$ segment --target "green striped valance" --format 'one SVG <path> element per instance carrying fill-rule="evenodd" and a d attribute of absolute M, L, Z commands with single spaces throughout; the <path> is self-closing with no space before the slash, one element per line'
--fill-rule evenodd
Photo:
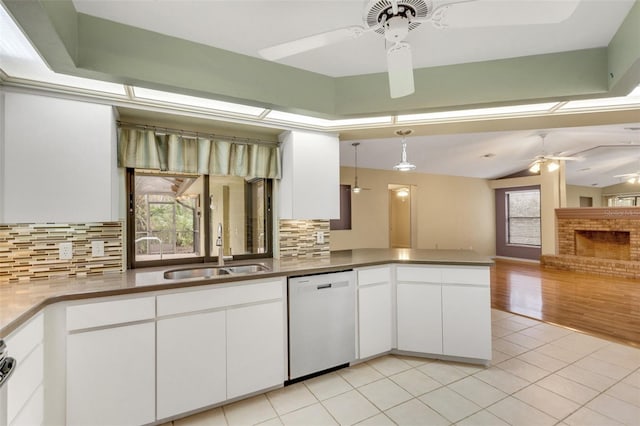
<path fill-rule="evenodd" d="M 280 156 L 277 146 L 257 143 L 241 143 L 233 141 L 215 140 L 198 137 L 185 137 L 174 134 L 157 134 L 152 130 L 144 130 L 124 128 L 118 128 L 118 166 L 128 168 L 140 168 L 176 172 L 236 176 L 250 178 L 280 178 L 281 174 Z"/>

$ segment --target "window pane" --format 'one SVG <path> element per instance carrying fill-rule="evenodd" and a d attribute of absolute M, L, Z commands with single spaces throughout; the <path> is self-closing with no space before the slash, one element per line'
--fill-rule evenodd
<path fill-rule="evenodd" d="M 266 217 L 266 184 L 265 179 L 256 179 L 246 180 L 242 177 L 216 176 L 210 176 L 210 199 L 211 219 L 211 256 L 218 256 L 218 224 L 222 226 L 221 242 L 224 256 L 266 253 L 268 245 Z"/>
<path fill-rule="evenodd" d="M 202 178 L 194 176 L 167 174 L 148 174 L 135 172 L 135 261 L 142 261 L 194 257 L 201 256 L 203 251 L 199 232 L 201 228 L 199 207 L 203 189 Z"/>
<path fill-rule="evenodd" d="M 506 193 L 507 201 L 507 213 L 508 219 L 507 240 L 507 244 L 537 246 L 541 246 L 540 233 L 540 194 L 539 190 L 525 190 L 523 191 L 514 191 Z"/>

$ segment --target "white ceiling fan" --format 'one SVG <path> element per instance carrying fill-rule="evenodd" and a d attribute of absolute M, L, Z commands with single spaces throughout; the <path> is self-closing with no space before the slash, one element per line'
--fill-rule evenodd
<path fill-rule="evenodd" d="M 370 188 L 363 188 L 358 185 L 358 173 L 357 175 L 358 170 L 357 153 L 357 149 L 360 144 L 360 142 L 355 142 L 351 144 L 354 148 L 355 152 L 355 168 L 354 185 L 352 189 L 351 188 L 352 192 L 356 194 L 361 192 L 363 190 L 370 190 Z"/>
<path fill-rule="evenodd" d="M 463 28 L 483 26 L 495 26 L 550 23 L 562 21 L 572 14 L 580 0 L 570 0 L 551 2 L 546 2 L 543 8 L 538 1 L 516 0 L 498 2 L 487 0 L 365 0 L 363 19 L 364 25 L 341 28 L 260 49 L 259 54 L 265 59 L 274 61 L 304 52 L 360 37 L 366 33 L 375 32 L 384 36 L 387 43 L 386 51 L 390 93 L 391 98 L 398 98 L 414 93 L 413 65 L 411 47 L 406 40 L 409 32 L 419 27 L 423 23 L 430 22 L 437 28 Z M 461 3 L 469 4 L 457 13 L 445 22 L 445 13 L 450 6 Z"/>
<path fill-rule="evenodd" d="M 529 166 L 529 170 L 533 173 L 538 173 L 543 165 L 547 165 L 547 170 L 550 172 L 557 170 L 560 166 L 558 162 L 561 161 L 572 161 L 579 160 L 579 157 L 569 156 L 562 156 L 547 154 L 545 151 L 545 139 L 548 133 L 542 131 L 539 135 L 541 139 L 542 150 L 541 154 L 535 156 Z"/>

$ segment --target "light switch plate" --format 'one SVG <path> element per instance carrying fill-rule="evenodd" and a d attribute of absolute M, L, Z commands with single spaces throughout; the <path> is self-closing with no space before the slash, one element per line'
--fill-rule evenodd
<path fill-rule="evenodd" d="M 96 240 L 91 242 L 92 253 L 92 257 L 101 257 L 105 256 L 104 247 L 104 241 L 98 240 Z"/>
<path fill-rule="evenodd" d="M 322 231 L 318 231 L 316 237 L 316 244 L 324 244 L 324 232 Z"/>
<path fill-rule="evenodd" d="M 62 260 L 71 260 L 73 257 L 73 251 L 72 242 L 61 242 L 63 243 L 59 243 L 59 259 Z"/>

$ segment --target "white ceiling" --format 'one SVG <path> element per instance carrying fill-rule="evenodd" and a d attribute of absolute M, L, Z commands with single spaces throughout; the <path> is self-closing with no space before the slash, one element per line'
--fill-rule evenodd
<path fill-rule="evenodd" d="M 439 29 L 430 24 L 422 24 L 410 33 L 407 40 L 412 46 L 414 67 L 418 68 L 483 61 L 607 46 L 633 4 L 633 0 L 476 0 L 450 6 L 445 13 L 444 23 L 448 23 L 451 28 Z M 197 1 L 186 0 L 128 1 L 98 0 L 73 0 L 79 12 L 235 52 L 257 57 L 262 48 L 335 29 L 363 24 L 363 13 L 367 0 L 299 0 L 223 1 L 219 0 Z M 370 32 L 357 39 L 288 57 L 277 62 L 334 77 L 374 73 L 386 71 L 385 41 L 382 35 Z M 435 6 L 453 0 L 432 0 Z M 529 24 L 513 25 L 520 20 Z"/>
<path fill-rule="evenodd" d="M 451 28 L 442 30 L 425 23 L 408 35 L 414 54 L 414 66 L 422 67 L 469 62 L 606 46 L 633 4 L 634 0 L 478 0 L 452 6 L 445 16 Z M 417 165 L 417 172 L 495 179 L 525 169 L 535 156 L 543 153 L 539 132 L 548 131 L 544 152 L 551 154 L 576 155 L 582 159 L 566 163 L 566 179 L 568 184 L 603 187 L 621 182 L 614 175 L 640 171 L 640 132 L 628 128 L 640 128 L 640 108 L 633 122 L 612 126 L 542 129 L 503 132 L 471 133 L 408 137 L 408 159 Z M 253 56 L 263 47 L 336 28 L 361 24 L 364 0 L 230 1 L 208 0 L 74 0 L 77 11 Z M 333 76 L 378 72 L 385 71 L 384 42 L 378 34 L 367 34 L 360 39 L 287 58 L 282 63 Z M 379 138 L 359 140 L 358 167 L 389 169 L 400 159 L 400 137 L 387 137 L 392 131 L 382 127 Z M 354 166 L 352 140 L 341 141 L 341 165 Z M 562 21 L 544 24 L 510 25 L 519 20 L 545 22 Z M 0 55 L 0 66 L 16 58 Z M 39 80 L 31 74 L 22 77 Z M 477 22 L 484 26 L 471 28 Z"/>
<path fill-rule="evenodd" d="M 417 171 L 438 174 L 492 179 L 509 175 L 526 169 L 536 155 L 549 154 L 578 157 L 578 161 L 566 161 L 566 182 L 573 185 L 605 187 L 625 181 L 612 176 L 640 171 L 640 123 L 627 125 L 569 128 L 548 130 L 543 146 L 539 131 L 492 132 L 449 135 L 407 137 L 407 150 L 408 160 L 417 166 Z M 358 168 L 389 169 L 400 161 L 401 137 L 390 139 L 376 139 L 362 140 L 358 150 Z M 340 147 L 341 165 L 355 166 L 353 141 L 342 141 Z M 363 187 L 367 182 L 359 182 Z M 630 130 L 634 127 L 639 130 Z"/>

